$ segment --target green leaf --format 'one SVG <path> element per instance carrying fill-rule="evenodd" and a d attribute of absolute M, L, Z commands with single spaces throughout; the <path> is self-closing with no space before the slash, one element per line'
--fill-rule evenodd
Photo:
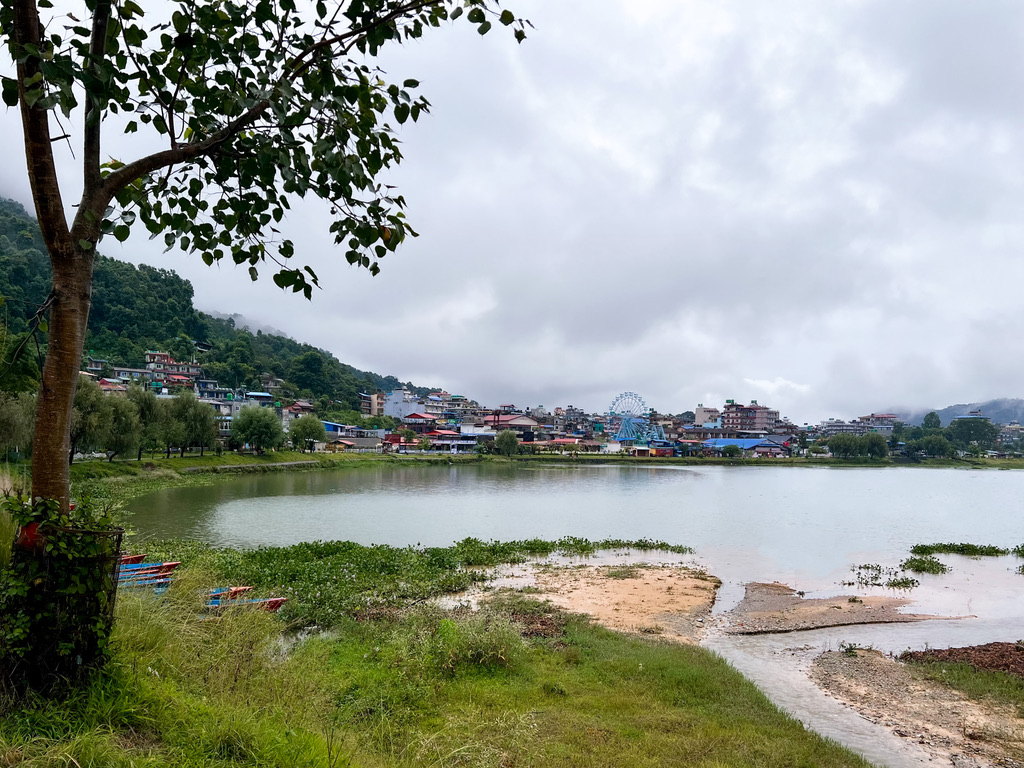
<path fill-rule="evenodd" d="M 500 17 L 500 21 L 503 25 L 507 26 L 515 22 L 515 16 L 510 10 L 506 9 L 502 11 Z"/>
<path fill-rule="evenodd" d="M 119 242 L 123 242 L 127 240 L 130 234 L 130 227 L 123 225 L 114 226 L 113 233 L 114 236 Z"/>
<path fill-rule="evenodd" d="M 485 21 L 485 15 L 483 9 L 476 7 L 469 11 L 467 18 L 471 23 L 481 23 Z"/>
<path fill-rule="evenodd" d="M 477 30 L 480 35 L 485 35 L 491 29 L 492 25 L 490 21 L 485 21 L 479 25 Z"/>
<path fill-rule="evenodd" d="M 406 79 L 403 84 L 403 87 L 408 88 L 417 88 L 420 84 L 418 80 L 414 79 Z"/>
<path fill-rule="evenodd" d="M 88 251 L 94 249 L 94 244 L 88 240 L 84 239 L 80 239 L 78 242 L 79 247 L 83 250 Z"/>
<path fill-rule="evenodd" d="M 403 103 L 396 106 L 394 110 L 395 117 L 399 124 L 404 124 L 408 118 L 410 113 L 410 109 L 409 105 Z"/>
<path fill-rule="evenodd" d="M 18 103 L 18 85 L 15 79 L 7 77 L 1 77 L 0 81 L 2 81 L 2 98 L 4 103 L 9 107 L 15 107 Z"/>

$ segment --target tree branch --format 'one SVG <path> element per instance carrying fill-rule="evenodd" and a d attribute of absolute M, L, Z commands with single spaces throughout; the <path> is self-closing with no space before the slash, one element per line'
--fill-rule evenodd
<path fill-rule="evenodd" d="M 32 0 L 16 0 L 13 4 L 13 37 L 16 53 L 20 112 L 22 118 L 28 176 L 32 190 L 36 213 L 40 228 L 48 248 L 54 243 L 67 244 L 71 238 L 65 216 L 54 159 L 48 120 L 48 110 L 39 106 L 29 106 L 25 81 L 39 74 L 41 60 L 38 55 L 28 55 L 25 45 L 35 45 L 39 51 L 43 48 L 42 29 L 36 5 Z M 50 247 L 50 254 L 53 259 L 54 250 Z M 44 87 L 39 83 L 34 88 Z"/>
<path fill-rule="evenodd" d="M 101 181 L 100 169 L 101 159 L 101 122 L 104 105 L 102 101 L 102 86 L 94 85 L 92 91 L 86 93 L 83 151 L 83 202 L 91 196 Z M 93 15 L 93 22 L 89 53 L 90 57 L 89 66 L 98 82 L 102 81 L 97 63 L 105 57 L 107 32 L 110 15 L 111 5 L 110 0 L 98 0 Z"/>

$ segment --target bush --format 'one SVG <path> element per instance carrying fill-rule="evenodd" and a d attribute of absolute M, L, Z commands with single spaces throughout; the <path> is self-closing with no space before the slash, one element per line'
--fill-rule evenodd
<path fill-rule="evenodd" d="M 475 670 L 491 671 L 516 668 L 523 660 L 526 648 L 518 629 L 507 617 L 486 611 L 465 615 L 445 612 L 435 608 L 421 610 L 411 616 L 395 631 L 381 657 L 390 664 L 402 667 L 418 676 L 438 674 L 451 676 Z"/>

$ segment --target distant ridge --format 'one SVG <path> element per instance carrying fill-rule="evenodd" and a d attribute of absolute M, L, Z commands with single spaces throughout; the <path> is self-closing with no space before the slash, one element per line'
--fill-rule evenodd
<path fill-rule="evenodd" d="M 1018 398 L 1002 398 L 981 402 L 953 405 L 940 409 L 919 409 L 897 408 L 889 409 L 888 412 L 895 414 L 905 423 L 909 425 L 920 425 L 925 415 L 934 410 L 940 417 L 942 426 L 948 426 L 953 419 L 968 415 L 972 411 L 981 411 L 982 415 L 989 417 L 995 423 L 1005 424 L 1015 421 L 1024 423 L 1024 399 Z"/>

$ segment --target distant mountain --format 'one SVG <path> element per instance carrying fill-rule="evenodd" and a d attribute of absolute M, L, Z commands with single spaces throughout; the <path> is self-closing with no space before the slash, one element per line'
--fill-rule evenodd
<path fill-rule="evenodd" d="M 184 361 L 197 354 L 192 340 L 205 342 L 209 349 L 197 355 L 206 375 L 226 386 L 260 388 L 267 374 L 283 381 L 280 392 L 287 397 L 325 398 L 335 410 L 359 410 L 361 392 L 388 391 L 404 387 L 422 396 L 432 390 L 393 377 L 359 370 L 340 361 L 330 352 L 298 341 L 269 326 L 256 324 L 240 315 L 200 313 L 193 305 L 193 286 L 173 271 L 128 263 L 98 255 L 93 282 L 93 298 L 84 352 L 114 365 L 143 366 L 145 350 L 161 349 Z M 0 309 L 0 342 L 10 333 L 12 350 L 29 328 L 29 320 L 48 295 L 51 276 L 50 266 L 36 220 L 18 203 L 0 198 L 0 297 L 6 299 Z M 5 345 L 0 344 L 0 371 L 4 370 Z M 18 389 L 34 389 L 35 380 L 23 385 L 18 378 Z M 14 386 L 10 377 L 0 383 L 0 390 Z M 31 365 L 25 375 L 39 376 Z"/>
<path fill-rule="evenodd" d="M 1024 423 L 1024 399 L 1018 398 L 1002 398 L 981 402 L 953 405 L 940 409 L 916 409 L 896 408 L 888 411 L 899 416 L 900 420 L 907 424 L 916 426 L 921 424 L 925 415 L 934 410 L 940 417 L 942 426 L 948 426 L 953 419 L 968 415 L 972 411 L 979 411 L 985 416 L 989 417 L 993 423 L 1007 424 L 1013 421 Z"/>

